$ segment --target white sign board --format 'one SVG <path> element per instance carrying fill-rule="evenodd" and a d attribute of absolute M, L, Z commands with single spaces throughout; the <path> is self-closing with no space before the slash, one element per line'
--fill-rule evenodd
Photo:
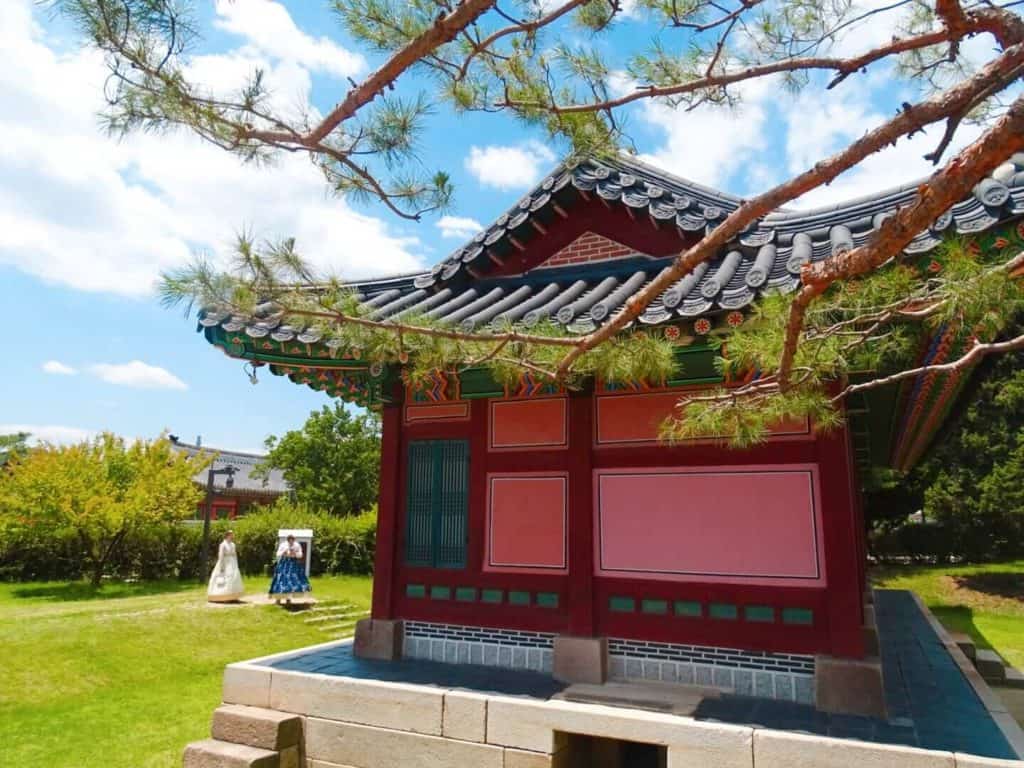
<path fill-rule="evenodd" d="M 278 547 L 286 542 L 288 536 L 293 536 L 296 542 L 299 543 L 303 550 L 303 561 L 307 578 L 310 576 L 311 554 L 312 549 L 313 531 L 310 529 L 279 529 L 278 534 Z"/>

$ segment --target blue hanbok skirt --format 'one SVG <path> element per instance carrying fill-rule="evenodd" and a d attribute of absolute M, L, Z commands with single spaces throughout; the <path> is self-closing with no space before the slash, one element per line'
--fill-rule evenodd
<path fill-rule="evenodd" d="M 273 578 L 269 590 L 269 594 L 282 594 L 304 592 L 311 592 L 311 587 L 302 562 L 295 558 L 281 557 L 275 566 Z"/>

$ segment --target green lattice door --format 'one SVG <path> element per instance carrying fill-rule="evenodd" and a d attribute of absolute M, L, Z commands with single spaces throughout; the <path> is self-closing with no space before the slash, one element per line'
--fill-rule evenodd
<path fill-rule="evenodd" d="M 468 440 L 423 440 L 410 442 L 408 456 L 408 480 L 406 504 L 406 564 L 412 566 L 458 569 L 466 566 L 468 500 L 469 452 Z"/>

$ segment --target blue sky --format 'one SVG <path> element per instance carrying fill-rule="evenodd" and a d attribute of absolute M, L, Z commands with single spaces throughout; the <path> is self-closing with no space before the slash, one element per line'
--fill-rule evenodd
<path fill-rule="evenodd" d="M 159 271 L 185 263 L 194 252 L 222 255 L 240 227 L 265 237 L 296 236 L 300 250 L 315 262 L 356 278 L 428 267 L 500 213 L 558 162 L 559 148 L 504 116 L 474 115 L 455 118 L 440 108 L 421 140 L 425 165 L 449 171 L 457 188 L 455 211 L 414 224 L 397 220 L 381 208 L 359 206 L 327 196 L 318 173 L 305 161 L 291 158 L 272 170 L 251 168 L 186 134 L 134 136 L 118 144 L 96 128 L 104 68 L 95 54 L 81 49 L 68 30 L 31 0 L 3 0 L 0 4 L 0 250 L 0 302 L 8 319 L 0 391 L 0 433 L 17 428 L 61 442 L 108 429 L 127 436 L 153 437 L 163 429 L 219 447 L 256 451 L 266 437 L 300 425 L 309 411 L 329 401 L 326 396 L 266 374 L 252 387 L 239 364 L 209 347 L 179 311 L 162 309 L 152 294 Z M 769 80 L 743 90 L 744 105 L 738 113 L 705 110 L 687 114 L 641 104 L 628 115 L 631 134 L 644 158 L 684 176 L 743 196 L 803 169 L 892 114 L 914 90 L 881 67 L 823 95 L 819 88 L 794 96 Z M 264 66 L 278 104 L 309 102 L 324 111 L 374 62 L 348 40 L 318 0 L 274 2 L 267 0 L 200 1 L 206 35 L 193 63 L 195 76 L 217 88 L 238 85 L 253 66 Z M 930 171 L 921 158 L 935 139 L 926 135 L 899 144 L 800 203 L 824 204 L 913 180 Z M 652 28 L 631 13 L 608 42 L 609 49 L 626 49 L 648 41 Z M 838 42 L 838 52 L 892 36 L 892 19 L 882 14 L 853 40 Z"/>

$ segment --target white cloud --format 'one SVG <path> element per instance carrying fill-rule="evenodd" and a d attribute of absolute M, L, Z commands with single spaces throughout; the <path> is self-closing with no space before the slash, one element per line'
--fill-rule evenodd
<path fill-rule="evenodd" d="M 327 73 L 342 78 L 356 75 L 365 69 L 366 61 L 360 54 L 348 50 L 326 37 L 312 38 L 297 27 L 287 9 L 279 3 L 268 0 L 217 0 L 215 7 L 218 16 L 214 26 L 245 38 L 249 44 L 273 57 L 298 64 L 311 71 Z"/>
<path fill-rule="evenodd" d="M 127 363 L 118 364 L 100 363 L 89 366 L 90 373 L 110 384 L 147 389 L 165 389 L 184 390 L 188 387 L 182 380 L 162 367 L 150 365 L 138 360 L 134 360 Z"/>
<path fill-rule="evenodd" d="M 555 155 L 549 148 L 538 142 L 531 141 L 517 146 L 507 146 L 491 145 L 483 147 L 473 146 L 465 162 L 465 167 L 482 185 L 495 187 L 504 190 L 511 190 L 527 188 L 536 183 L 555 161 Z"/>
<path fill-rule="evenodd" d="M 15 424 L 0 424 L 0 434 L 7 434 L 28 433 L 30 436 L 29 443 L 37 445 L 41 443 L 58 444 L 67 444 L 78 443 L 91 439 L 97 435 L 97 431 L 61 425 Z"/>
<path fill-rule="evenodd" d="M 764 78 L 738 85 L 735 92 L 741 96 L 742 104 L 737 110 L 706 106 L 688 112 L 682 108 L 677 109 L 649 100 L 644 100 L 640 113 L 641 120 L 663 130 L 665 138 L 662 146 L 653 152 L 640 156 L 647 162 L 690 180 L 723 190 L 734 173 L 746 167 L 764 151 L 768 142 L 767 125 L 770 101 L 779 94 L 773 78 Z"/>
<path fill-rule="evenodd" d="M 32 0 L 0 1 L 0 130 L 6 138 L 0 145 L 0 262 L 41 278 L 80 289 L 140 297 L 149 294 L 160 271 L 186 263 L 192 252 L 222 253 L 239 227 L 252 226 L 260 237 L 294 236 L 307 259 L 349 278 L 421 269 L 419 240 L 396 233 L 386 221 L 354 211 L 343 201 L 327 196 L 322 177 L 304 157 L 287 157 L 270 170 L 241 165 L 234 157 L 185 133 L 166 135 L 138 134 L 118 143 L 100 134 L 95 113 L 102 107 L 103 62 L 95 53 L 77 48 L 64 52 L 33 19 L 32 12 L 43 13 Z M 308 102 L 312 70 L 330 72 L 335 51 L 315 46 L 316 55 L 304 49 L 277 15 L 284 9 L 262 0 L 238 0 L 225 4 L 224 23 L 254 36 L 243 48 L 220 55 L 198 57 L 191 66 L 219 90 L 238 85 L 254 64 L 267 65 L 267 83 L 279 101 Z M 287 31 L 284 42 L 265 39 L 267 17 Z"/>
<path fill-rule="evenodd" d="M 443 237 L 448 238 L 469 239 L 483 229 L 482 225 L 474 219 L 466 217 L 461 217 L 446 215 L 441 217 L 436 224 L 441 231 Z"/>
<path fill-rule="evenodd" d="M 75 368 L 56 360 L 49 360 L 42 364 L 41 368 L 46 373 L 58 375 L 74 375 L 78 372 Z"/>

